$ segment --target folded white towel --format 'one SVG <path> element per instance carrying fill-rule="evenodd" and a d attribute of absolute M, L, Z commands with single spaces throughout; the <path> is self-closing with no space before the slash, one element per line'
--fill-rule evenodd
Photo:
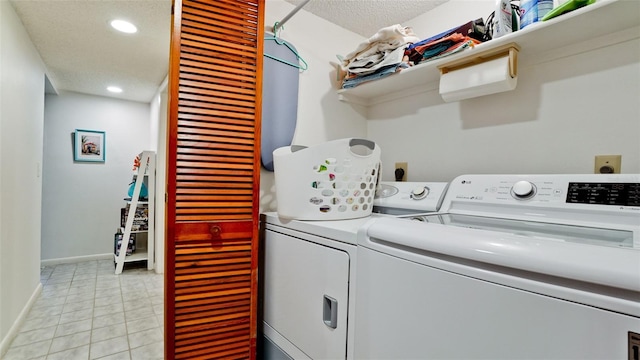
<path fill-rule="evenodd" d="M 343 67 L 347 68 L 350 62 L 356 59 L 361 59 L 366 58 L 378 53 L 383 53 L 389 50 L 393 50 L 408 43 L 414 43 L 421 40 L 413 33 L 412 27 L 404 27 L 398 24 L 397 24 L 380 29 L 377 33 L 370 37 L 367 41 L 360 44 L 355 50 L 344 57 L 343 63 Z"/>

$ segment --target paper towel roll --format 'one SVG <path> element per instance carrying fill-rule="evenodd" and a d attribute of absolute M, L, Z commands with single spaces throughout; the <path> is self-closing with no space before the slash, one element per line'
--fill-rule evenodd
<path fill-rule="evenodd" d="M 445 73 L 441 75 L 440 82 L 439 91 L 444 101 L 450 102 L 507 91 L 515 89 L 517 82 L 517 76 L 511 78 L 509 66 L 510 61 L 508 55 L 499 58 Z"/>

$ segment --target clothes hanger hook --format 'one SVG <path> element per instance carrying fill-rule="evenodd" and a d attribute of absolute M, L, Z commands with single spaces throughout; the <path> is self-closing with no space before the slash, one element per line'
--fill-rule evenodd
<path fill-rule="evenodd" d="M 277 44 L 281 45 L 285 42 L 279 38 L 279 35 L 280 31 L 285 27 L 283 26 L 279 26 L 279 22 L 277 20 L 274 24 L 273 28 L 274 30 L 274 39 Z"/>

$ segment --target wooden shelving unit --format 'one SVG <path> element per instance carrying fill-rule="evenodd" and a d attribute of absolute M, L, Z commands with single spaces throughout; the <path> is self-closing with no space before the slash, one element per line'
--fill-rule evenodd
<path fill-rule="evenodd" d="M 145 151 L 140 154 L 140 165 L 134 175 L 135 179 L 134 191 L 130 201 L 128 201 L 129 210 L 123 233 L 121 249 L 117 255 L 114 252 L 115 274 L 121 274 L 124 268 L 124 263 L 143 261 L 147 261 L 147 269 L 152 270 L 154 267 L 155 251 L 154 247 L 155 243 L 155 236 L 154 231 L 155 225 L 154 216 L 155 172 L 155 153 L 151 151 Z M 148 205 L 148 219 L 147 230 L 132 230 L 137 207 Z M 146 232 L 146 241 L 130 255 L 126 255 L 126 249 L 131 234 L 142 234 Z M 140 201 L 140 194 L 143 182 L 146 184 L 148 191 L 148 201 Z"/>

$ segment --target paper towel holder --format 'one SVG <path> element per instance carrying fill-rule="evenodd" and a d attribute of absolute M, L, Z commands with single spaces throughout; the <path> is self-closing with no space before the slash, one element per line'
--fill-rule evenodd
<path fill-rule="evenodd" d="M 516 43 L 512 42 L 495 48 L 484 50 L 471 50 L 474 56 L 469 56 L 438 66 L 441 75 L 445 74 L 449 72 L 472 66 L 502 57 L 509 56 L 509 74 L 514 79 L 517 75 L 517 67 L 518 53 L 521 47 Z"/>

